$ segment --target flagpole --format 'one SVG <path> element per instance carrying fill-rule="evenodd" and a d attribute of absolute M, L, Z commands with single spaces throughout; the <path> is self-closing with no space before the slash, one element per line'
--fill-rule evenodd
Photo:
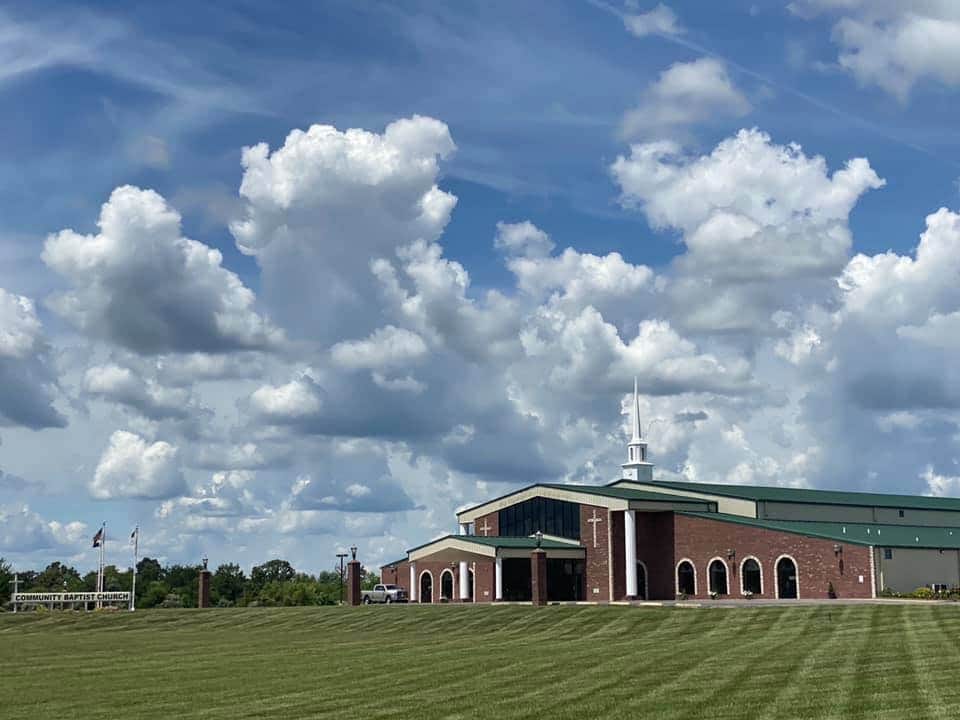
<path fill-rule="evenodd" d="M 106 532 L 105 528 L 106 524 L 105 521 L 102 525 L 102 536 L 100 546 L 100 557 L 99 562 L 100 568 L 98 586 L 97 592 L 102 594 L 104 585 L 104 558 L 106 538 Z M 98 600 L 97 605 L 98 608 L 102 608 L 102 601 Z"/>
<path fill-rule="evenodd" d="M 138 553 L 139 531 L 139 526 L 137 525 L 134 532 L 134 560 L 132 580 L 132 586 L 130 606 L 130 610 L 131 612 L 135 611 L 135 599 L 137 575 Z"/>

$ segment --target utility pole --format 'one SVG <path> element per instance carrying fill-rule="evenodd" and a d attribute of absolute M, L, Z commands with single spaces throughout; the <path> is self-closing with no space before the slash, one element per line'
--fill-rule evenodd
<path fill-rule="evenodd" d="M 335 556 L 340 559 L 339 578 L 339 604 L 342 605 L 343 603 L 343 592 L 344 570 L 344 560 L 348 555 L 345 553 L 339 553 Z"/>

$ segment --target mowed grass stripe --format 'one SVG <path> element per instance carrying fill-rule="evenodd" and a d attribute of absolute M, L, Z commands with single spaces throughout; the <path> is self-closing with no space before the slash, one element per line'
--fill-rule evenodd
<path fill-rule="evenodd" d="M 954 680 L 960 668 L 960 606 L 841 606 L 702 609 L 599 607 L 446 607 L 249 609 L 201 611 L 140 611 L 136 613 L 0 615 L 0 706 L 3 718 L 90 717 L 107 712 L 138 718 L 337 717 L 514 718 L 650 717 L 667 718 L 877 718 L 911 716 L 960 717 L 960 690 Z"/>

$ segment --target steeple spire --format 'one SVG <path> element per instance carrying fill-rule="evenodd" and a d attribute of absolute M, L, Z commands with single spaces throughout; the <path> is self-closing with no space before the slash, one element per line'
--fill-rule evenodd
<path fill-rule="evenodd" d="M 638 382 L 635 375 L 634 380 L 633 409 L 632 418 L 632 433 L 631 444 L 637 444 L 641 443 L 640 410 L 638 388 Z"/>
<path fill-rule="evenodd" d="M 632 435 L 627 447 L 628 451 L 628 461 L 622 465 L 624 472 L 624 479 L 632 480 L 638 482 L 648 482 L 652 480 L 652 465 L 647 459 L 647 443 L 642 439 L 640 415 L 640 408 L 638 384 L 636 376 L 634 382 L 633 404 L 631 421 Z"/>

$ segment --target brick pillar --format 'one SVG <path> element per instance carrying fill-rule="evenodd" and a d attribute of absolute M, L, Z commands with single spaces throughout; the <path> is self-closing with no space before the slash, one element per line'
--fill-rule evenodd
<path fill-rule="evenodd" d="M 202 569 L 199 574 L 198 597 L 198 608 L 210 608 L 210 593 L 211 577 L 212 573 L 206 569 Z"/>
<path fill-rule="evenodd" d="M 531 553 L 531 567 L 532 601 L 534 606 L 542 606 L 547 604 L 547 574 L 546 551 L 538 548 Z"/>
<path fill-rule="evenodd" d="M 347 588 L 347 604 L 353 606 L 360 605 L 362 600 L 361 593 L 361 562 L 354 560 L 347 564 L 348 571 L 347 572 L 348 577 Z"/>

